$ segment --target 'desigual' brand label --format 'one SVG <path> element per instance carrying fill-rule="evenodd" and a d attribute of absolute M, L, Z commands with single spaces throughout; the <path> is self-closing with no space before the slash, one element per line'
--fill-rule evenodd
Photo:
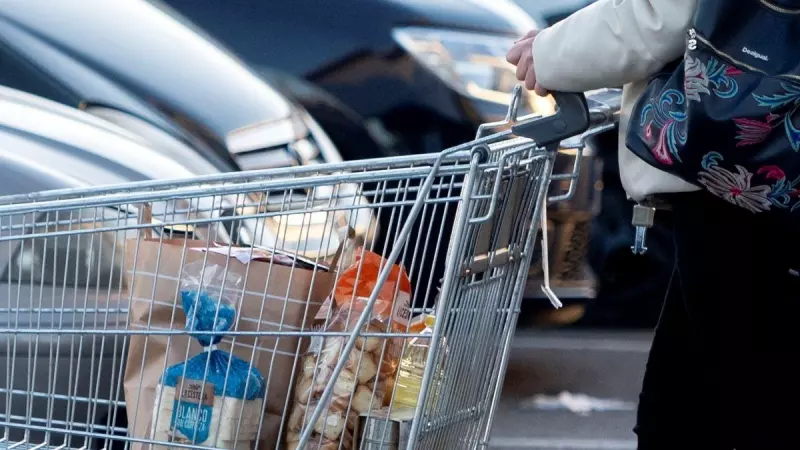
<path fill-rule="evenodd" d="M 214 399 L 214 387 L 211 383 L 200 380 L 194 380 L 179 378 L 176 385 L 177 390 L 174 402 L 170 424 L 170 428 L 177 443 L 179 439 L 192 444 L 205 442 L 209 438 L 212 418 Z"/>
<path fill-rule="evenodd" d="M 750 49 L 746 46 L 742 48 L 741 52 L 750 56 L 754 58 L 759 59 L 766 62 L 769 62 L 769 56 L 766 55 L 757 51 Z"/>

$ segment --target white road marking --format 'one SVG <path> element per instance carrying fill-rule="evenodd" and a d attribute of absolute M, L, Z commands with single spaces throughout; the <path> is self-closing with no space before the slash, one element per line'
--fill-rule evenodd
<path fill-rule="evenodd" d="M 521 449 L 558 450 L 636 450 L 638 443 L 634 440 L 581 439 L 559 438 L 537 438 L 533 437 L 501 438 L 496 437 L 491 439 L 489 446 L 490 449 Z"/>
<path fill-rule="evenodd" d="M 529 335 L 517 333 L 510 347 L 518 349 L 575 350 L 605 351 L 618 352 L 649 353 L 651 343 L 650 340 L 640 339 L 633 339 L 607 338 L 599 335 L 595 336 L 579 337 L 551 337 L 538 335 Z"/>

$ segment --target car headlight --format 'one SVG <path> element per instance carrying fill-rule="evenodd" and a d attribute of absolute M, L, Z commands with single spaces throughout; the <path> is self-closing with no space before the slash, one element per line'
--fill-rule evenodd
<path fill-rule="evenodd" d="M 515 68 L 504 59 L 515 39 L 509 37 L 480 33 L 417 27 L 406 27 L 393 30 L 394 39 L 424 66 L 453 88 L 464 95 L 481 100 L 506 105 L 510 102 L 512 89 L 519 83 L 515 75 Z M 551 97 L 542 98 L 534 95 L 528 95 L 528 105 L 532 111 L 544 114 L 551 114 L 554 110 L 554 103 Z"/>
<path fill-rule="evenodd" d="M 307 128 L 315 146 L 315 151 L 314 155 L 319 162 L 338 163 L 343 161 L 341 154 L 329 137 L 309 113 L 303 111 L 302 118 Z M 310 155 L 305 158 L 310 159 Z"/>
<path fill-rule="evenodd" d="M 244 170 L 253 170 L 294 166 L 304 164 L 302 156 L 318 153 L 313 142 L 305 142 L 309 136 L 308 131 L 301 118 L 294 114 L 289 117 L 252 124 L 229 132 L 226 138 L 226 146 L 240 167 Z"/>

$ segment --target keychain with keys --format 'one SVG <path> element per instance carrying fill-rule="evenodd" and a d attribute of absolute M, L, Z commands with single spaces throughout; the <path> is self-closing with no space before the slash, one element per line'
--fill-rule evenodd
<path fill-rule="evenodd" d="M 647 229 L 652 227 L 654 223 L 654 217 L 656 208 L 652 206 L 644 204 L 636 204 L 633 208 L 632 224 L 636 230 L 634 245 L 631 248 L 633 253 L 637 255 L 643 255 L 647 250 L 645 243 Z"/>

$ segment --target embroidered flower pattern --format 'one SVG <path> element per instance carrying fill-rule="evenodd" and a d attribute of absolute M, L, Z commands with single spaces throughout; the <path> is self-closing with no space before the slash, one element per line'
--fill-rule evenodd
<path fill-rule="evenodd" d="M 736 68 L 720 62 L 712 57 L 706 62 L 687 54 L 684 63 L 684 80 L 683 91 L 676 89 L 665 90 L 658 98 L 651 99 L 643 108 L 640 119 L 640 126 L 644 127 L 644 138 L 650 145 L 651 152 L 659 163 L 669 166 L 681 161 L 679 150 L 687 143 L 686 122 L 688 116 L 686 108 L 688 101 L 701 101 L 701 95 L 713 95 L 723 98 L 730 98 L 736 95 L 739 89 L 737 81 L 733 77 L 742 73 Z"/>
<path fill-rule="evenodd" d="M 773 165 L 769 165 L 767 166 L 763 166 L 757 170 L 756 174 L 763 176 L 767 180 L 778 180 L 785 179 L 785 175 L 784 171 L 777 166 Z"/>
<path fill-rule="evenodd" d="M 644 126 L 645 138 L 651 145 L 651 152 L 660 163 L 671 166 L 676 158 L 679 162 L 678 148 L 686 143 L 686 137 L 685 122 L 687 117 L 685 109 L 681 107 L 686 103 L 683 93 L 674 89 L 670 89 L 663 92 L 658 101 L 652 101 L 643 108 L 639 125 Z"/>
<path fill-rule="evenodd" d="M 800 206 L 800 202 L 796 201 L 800 195 L 800 191 L 798 191 L 797 186 L 800 181 L 800 176 L 791 181 L 784 177 L 775 181 L 771 188 L 772 190 L 769 196 L 769 198 L 776 207 L 784 209 L 789 207 L 792 212 Z"/>
<path fill-rule="evenodd" d="M 710 95 L 712 94 L 721 98 L 733 98 L 739 91 L 738 83 L 733 77 L 744 73 L 735 67 L 727 65 L 712 57 L 708 59 L 707 63 L 703 63 L 700 59 L 687 54 L 684 63 L 684 89 L 687 99 L 691 101 L 701 101 L 701 94 Z"/>
<path fill-rule="evenodd" d="M 698 174 L 698 181 L 703 185 L 713 194 L 733 204 L 755 213 L 765 211 L 770 209 L 772 202 L 769 198 L 771 187 L 766 185 L 759 185 L 755 186 L 751 185 L 753 174 L 737 164 L 735 173 L 721 167 L 716 163 L 706 168 Z"/>
<path fill-rule="evenodd" d="M 777 123 L 779 123 L 780 116 L 773 114 L 768 114 L 764 121 L 745 118 L 734 118 L 733 120 L 738 129 L 736 139 L 739 140 L 737 147 L 757 144 L 763 142 L 769 135 Z"/>
<path fill-rule="evenodd" d="M 686 55 L 684 63 L 684 90 L 687 100 L 701 102 L 700 94 L 710 95 L 711 93 L 708 87 L 709 81 L 705 65 L 700 60 L 689 55 Z"/>
<path fill-rule="evenodd" d="M 783 170 L 779 167 L 774 165 L 765 165 L 756 170 L 755 174 L 736 164 L 736 174 L 719 165 L 723 160 L 723 156 L 717 152 L 709 152 L 703 157 L 701 165 L 704 170 L 698 174 L 699 181 L 712 193 L 730 202 L 755 213 L 768 210 L 773 206 L 782 209 L 790 208 L 791 212 L 800 207 L 800 190 L 796 189 L 800 182 L 800 176 L 790 181 Z M 759 177 L 765 184 L 754 186 L 752 182 L 754 176 Z"/>
<path fill-rule="evenodd" d="M 785 82 L 781 84 L 782 92 L 772 95 L 767 95 L 753 94 L 753 97 L 757 102 L 759 106 L 769 108 L 773 113 L 777 110 L 787 110 L 782 114 L 773 114 L 780 120 L 775 120 L 774 126 L 783 124 L 787 138 L 794 151 L 800 151 L 800 130 L 794 124 L 792 119 L 800 107 L 800 86 Z"/>
<path fill-rule="evenodd" d="M 733 98 L 739 91 L 738 83 L 733 77 L 743 74 L 741 70 L 735 67 L 720 63 L 717 59 L 712 57 L 708 61 L 706 69 L 709 77 L 709 81 L 713 86 L 712 92 L 717 96 L 723 98 Z"/>

